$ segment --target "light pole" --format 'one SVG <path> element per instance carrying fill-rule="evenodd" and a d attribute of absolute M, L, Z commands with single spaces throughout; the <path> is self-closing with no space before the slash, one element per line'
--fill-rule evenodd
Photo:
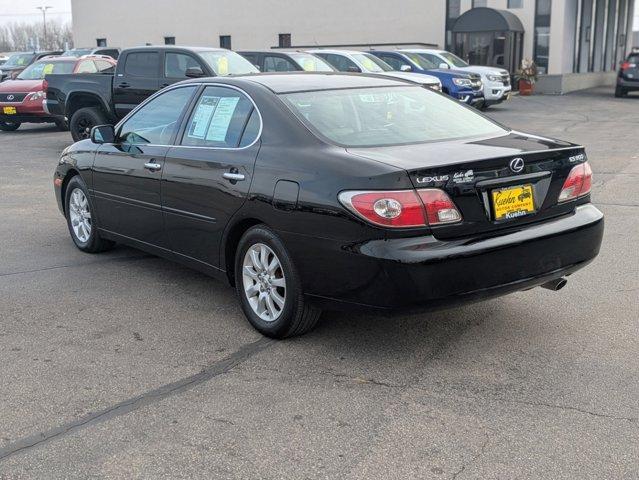
<path fill-rule="evenodd" d="M 54 7 L 48 6 L 40 6 L 35 8 L 38 9 L 42 11 L 43 17 L 43 24 L 44 32 L 43 31 L 44 38 L 44 42 L 43 40 L 45 50 L 47 47 L 47 33 L 46 18 L 46 14 L 47 10 L 52 8 Z"/>

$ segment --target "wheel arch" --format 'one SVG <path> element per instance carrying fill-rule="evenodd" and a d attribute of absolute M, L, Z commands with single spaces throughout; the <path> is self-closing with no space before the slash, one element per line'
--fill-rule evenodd
<path fill-rule="evenodd" d="M 70 119 L 76 111 L 82 108 L 91 107 L 98 108 L 108 115 L 108 109 L 103 100 L 97 95 L 91 93 L 79 92 L 77 93 L 72 93 L 67 100 L 67 109 L 66 116 Z"/>
<path fill-rule="evenodd" d="M 228 281 L 233 286 L 235 286 L 235 258 L 239 242 L 246 231 L 257 225 L 266 225 L 266 223 L 257 218 L 243 218 L 229 227 L 225 233 L 224 237 L 221 264 L 225 267 Z"/>
<path fill-rule="evenodd" d="M 72 178 L 80 175 L 80 172 L 74 168 L 70 168 L 67 172 L 63 180 L 61 187 L 61 193 L 60 191 L 62 208 L 64 214 L 66 215 L 66 194 L 68 185 Z"/>

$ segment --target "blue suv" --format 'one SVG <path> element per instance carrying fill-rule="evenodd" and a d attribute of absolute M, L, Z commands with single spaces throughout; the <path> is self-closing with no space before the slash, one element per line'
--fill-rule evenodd
<path fill-rule="evenodd" d="M 484 98 L 483 87 L 480 75 L 472 73 L 455 70 L 439 68 L 439 65 L 434 65 L 425 58 L 415 53 L 401 51 L 388 51 L 372 50 L 371 53 L 390 65 L 394 70 L 401 71 L 407 71 L 431 75 L 436 77 L 442 82 L 442 91 L 461 102 L 480 108 L 484 105 Z"/>

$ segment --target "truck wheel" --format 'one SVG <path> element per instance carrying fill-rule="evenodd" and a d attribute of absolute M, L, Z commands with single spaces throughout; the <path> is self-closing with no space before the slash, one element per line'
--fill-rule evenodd
<path fill-rule="evenodd" d="M 18 122 L 10 122 L 0 121 L 0 130 L 8 132 L 14 131 L 18 129 L 22 123 Z"/>
<path fill-rule="evenodd" d="M 74 141 L 78 141 L 90 138 L 91 129 L 95 126 L 107 123 L 107 121 L 104 115 L 100 109 L 95 107 L 86 107 L 78 110 L 73 114 L 69 123 L 69 127 Z"/>
<path fill-rule="evenodd" d="M 68 121 L 67 123 L 66 121 L 62 119 L 60 120 L 55 120 L 54 122 L 59 131 L 63 131 L 62 132 L 70 130 L 69 129 Z"/>

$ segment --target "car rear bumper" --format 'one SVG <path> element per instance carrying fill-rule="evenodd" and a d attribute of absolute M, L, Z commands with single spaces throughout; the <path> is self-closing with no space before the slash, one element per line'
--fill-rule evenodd
<path fill-rule="evenodd" d="M 604 224 L 603 215 L 592 203 L 576 207 L 573 214 L 497 236 L 441 241 L 431 236 L 369 241 L 354 245 L 337 245 L 329 240 L 289 238 L 284 234 L 285 243 L 291 246 L 292 254 L 300 272 L 305 291 L 315 301 L 329 308 L 347 309 L 369 307 L 387 310 L 426 310 L 485 299 L 531 288 L 572 273 L 586 265 L 597 256 L 602 240 Z"/>
<path fill-rule="evenodd" d="M 635 79 L 626 79 L 622 77 L 618 77 L 617 81 L 617 85 L 620 86 L 629 91 L 632 90 L 639 90 L 639 78 Z"/>
<path fill-rule="evenodd" d="M 53 123 L 55 120 L 55 118 L 43 112 L 38 114 L 26 113 L 22 113 L 18 112 L 17 114 L 7 115 L 0 113 L 0 121 L 12 123 L 18 122 L 21 123 Z"/>

